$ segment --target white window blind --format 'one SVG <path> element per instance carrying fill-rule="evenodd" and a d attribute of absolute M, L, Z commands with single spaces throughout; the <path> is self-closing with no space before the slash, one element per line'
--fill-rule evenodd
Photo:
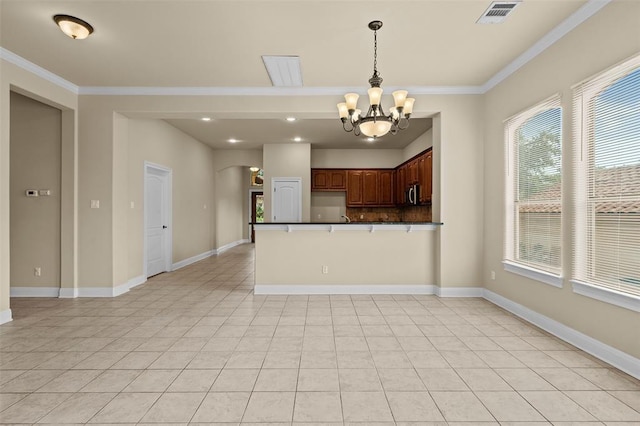
<path fill-rule="evenodd" d="M 562 122 L 561 98 L 557 95 L 505 121 L 506 160 L 506 210 L 505 255 L 506 260 L 526 267 L 560 276 L 561 271 L 561 222 L 562 204 L 561 200 Z"/>
<path fill-rule="evenodd" d="M 573 259 L 574 263 L 573 278 L 577 281 L 628 294 L 640 296 L 640 55 L 574 88 L 574 164 L 575 206 Z"/>

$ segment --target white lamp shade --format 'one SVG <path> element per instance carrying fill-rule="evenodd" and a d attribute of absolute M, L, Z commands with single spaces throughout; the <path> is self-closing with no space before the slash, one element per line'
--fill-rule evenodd
<path fill-rule="evenodd" d="M 380 105 L 381 98 L 383 91 L 383 89 L 379 87 L 373 87 L 369 89 L 368 88 L 368 93 L 369 97 L 370 105 Z"/>
<path fill-rule="evenodd" d="M 384 135 L 390 131 L 391 127 L 391 122 L 384 120 L 380 120 L 376 121 L 368 121 L 360 124 L 361 133 L 367 136 L 372 137 L 379 137 Z"/>
<path fill-rule="evenodd" d="M 337 106 L 339 113 L 340 118 L 347 118 L 348 116 L 348 111 L 347 104 L 343 102 L 342 103 L 338 103 Z"/>
<path fill-rule="evenodd" d="M 72 16 L 66 15 L 55 15 L 53 18 L 56 23 L 63 32 L 70 37 L 74 39 L 84 39 L 88 37 L 93 31 L 93 27 L 85 21 L 81 19 Z"/>
<path fill-rule="evenodd" d="M 345 96 L 346 103 L 348 110 L 355 110 L 356 108 L 359 95 L 355 93 L 347 93 Z"/>
<path fill-rule="evenodd" d="M 404 112 L 405 115 L 413 113 L 412 112 L 415 100 L 414 98 L 406 98 L 404 105 L 403 114 Z"/>
<path fill-rule="evenodd" d="M 397 90 L 399 91 L 395 91 L 392 93 L 394 100 L 396 108 L 399 108 L 404 106 L 405 101 L 408 94 L 408 92 L 404 90 Z"/>

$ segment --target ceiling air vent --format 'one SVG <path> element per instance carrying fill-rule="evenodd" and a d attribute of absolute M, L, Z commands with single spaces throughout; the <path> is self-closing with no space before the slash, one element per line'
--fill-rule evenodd
<path fill-rule="evenodd" d="M 263 62 L 271 80 L 273 86 L 290 86 L 298 87 L 303 86 L 300 59 L 298 56 L 262 56 Z"/>
<path fill-rule="evenodd" d="M 520 2 L 521 1 L 511 1 L 507 2 L 493 2 L 475 23 L 482 24 L 493 24 L 502 23 L 513 11 Z"/>

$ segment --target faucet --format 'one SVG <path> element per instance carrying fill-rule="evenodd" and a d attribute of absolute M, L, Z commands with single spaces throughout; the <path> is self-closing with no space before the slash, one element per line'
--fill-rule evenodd
<path fill-rule="evenodd" d="M 347 223 L 351 223 L 351 219 L 346 215 L 341 215 L 341 218 L 344 218 L 346 222 Z"/>

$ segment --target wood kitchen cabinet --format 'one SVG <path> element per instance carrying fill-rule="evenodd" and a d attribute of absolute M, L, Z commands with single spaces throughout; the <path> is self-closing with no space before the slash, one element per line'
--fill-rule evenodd
<path fill-rule="evenodd" d="M 392 206 L 395 204 L 394 193 L 394 174 L 395 174 L 393 170 L 378 170 L 378 205 L 385 206 Z"/>
<path fill-rule="evenodd" d="M 379 204 L 378 200 L 379 198 L 379 175 L 378 171 L 374 170 L 364 170 L 363 173 L 363 204 L 369 206 L 375 206 Z"/>
<path fill-rule="evenodd" d="M 405 190 L 407 185 L 406 182 L 406 165 L 401 165 L 403 166 L 398 167 L 396 171 L 395 199 L 396 205 L 401 205 L 405 203 Z"/>
<path fill-rule="evenodd" d="M 338 169 L 312 169 L 311 173 L 312 177 L 312 184 L 311 191 L 345 191 L 347 187 L 347 175 L 346 170 Z"/>
<path fill-rule="evenodd" d="M 348 207 L 353 206 L 361 206 L 364 204 L 363 191 L 363 174 L 364 174 L 362 170 L 347 170 L 347 180 L 346 203 Z"/>
<path fill-rule="evenodd" d="M 347 197 L 346 202 L 348 207 L 361 207 L 366 206 L 370 207 L 391 206 L 395 205 L 394 194 L 394 170 L 390 169 L 383 169 L 381 170 L 347 170 Z"/>
<path fill-rule="evenodd" d="M 396 168 L 396 204 L 401 205 L 406 204 L 405 196 L 405 192 L 411 185 L 418 184 L 420 187 L 420 197 L 417 204 L 423 205 L 431 203 L 432 185 L 432 167 L 433 157 L 432 150 L 428 149 L 409 160 Z"/>
<path fill-rule="evenodd" d="M 432 162 L 433 158 L 431 150 L 418 158 L 418 182 L 420 185 L 421 190 L 420 193 L 420 203 L 423 204 L 427 203 L 431 201 L 432 189 Z"/>

